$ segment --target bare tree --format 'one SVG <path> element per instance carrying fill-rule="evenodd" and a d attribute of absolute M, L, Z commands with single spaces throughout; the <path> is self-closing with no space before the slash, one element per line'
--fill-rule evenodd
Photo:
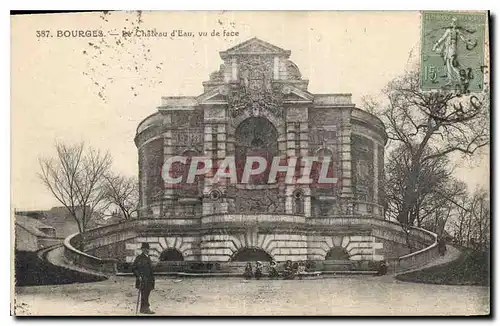
<path fill-rule="evenodd" d="M 461 204 L 455 215 L 452 218 L 453 222 L 451 228 L 454 235 L 455 242 L 460 245 L 478 250 L 486 250 L 489 248 L 490 240 L 490 231 L 491 226 L 490 221 L 490 207 L 489 192 L 482 188 L 475 190 L 472 194 L 458 197 Z"/>
<path fill-rule="evenodd" d="M 468 194 L 464 194 L 455 198 L 456 202 L 460 204 L 456 208 L 455 214 L 451 217 L 452 221 L 451 226 L 451 231 L 453 234 L 455 243 L 462 246 L 466 245 L 466 236 L 465 236 L 467 228 L 467 221 L 470 215 L 470 212 L 468 207 L 469 203 L 469 199 Z"/>
<path fill-rule="evenodd" d="M 435 190 L 429 197 L 421 208 L 420 220 L 418 223 L 427 229 L 436 233 L 441 236 L 443 233 L 450 218 L 456 215 L 459 209 L 464 208 L 460 200 L 463 196 L 467 196 L 467 187 L 465 183 L 452 178 L 446 182 L 440 185 Z"/>
<path fill-rule="evenodd" d="M 464 94 L 454 91 L 446 91 L 424 92 L 420 90 L 418 72 L 410 72 L 392 81 L 383 92 L 386 99 L 386 104 L 379 107 L 378 114 L 385 124 L 388 137 L 391 142 L 403 146 L 408 154 L 405 161 L 406 169 L 404 178 L 400 181 L 401 193 L 400 207 L 398 207 L 397 219 L 403 224 L 410 224 L 416 219 L 415 215 L 419 202 L 421 188 L 422 171 L 426 169 L 426 165 L 454 153 L 469 155 L 475 154 L 480 148 L 489 145 L 489 98 L 487 94 Z M 374 102 L 365 100 L 365 105 L 374 106 Z"/>
<path fill-rule="evenodd" d="M 116 175 L 109 175 L 105 177 L 106 181 L 106 201 L 109 206 L 107 207 L 113 211 L 118 210 L 120 217 L 126 220 L 137 217 L 139 202 L 138 180 L 135 178 Z"/>
<path fill-rule="evenodd" d="M 469 243 L 472 239 L 474 249 L 485 250 L 489 248 L 490 240 L 490 207 L 489 194 L 486 190 L 481 188 L 476 190 L 472 195 L 470 207 L 472 218 L 471 229 L 469 233 Z"/>
<path fill-rule="evenodd" d="M 102 153 L 101 151 L 91 148 L 85 148 L 84 142 L 77 145 L 69 145 L 61 143 L 56 143 L 56 148 L 57 156 L 52 158 L 40 158 L 39 162 L 41 169 L 39 176 L 42 181 L 60 203 L 67 209 L 69 213 L 76 221 L 80 232 L 84 232 L 92 219 L 95 212 L 99 209 L 103 202 L 105 196 L 104 177 L 110 168 L 111 160 L 109 153 Z"/>
<path fill-rule="evenodd" d="M 418 195 L 414 205 L 409 214 L 409 224 L 421 227 L 424 220 L 434 214 L 435 210 L 448 203 L 453 197 L 458 190 L 454 188 L 457 182 L 452 176 L 453 170 L 448 159 L 443 156 L 424 162 L 421 167 L 416 184 L 416 188 Z M 387 189 L 385 190 L 387 203 L 387 214 L 391 217 L 396 219 L 403 206 L 404 193 L 412 166 L 411 155 L 406 146 L 402 145 L 398 145 L 388 156 L 388 161 L 386 168 Z"/>

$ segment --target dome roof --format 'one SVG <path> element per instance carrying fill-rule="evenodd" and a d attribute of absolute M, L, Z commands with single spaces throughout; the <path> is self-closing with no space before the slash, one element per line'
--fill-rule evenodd
<path fill-rule="evenodd" d="M 296 80 L 300 80 L 301 79 L 301 75 L 300 71 L 298 67 L 295 63 L 290 60 L 286 60 L 285 65 L 285 66 L 287 73 L 288 79 Z"/>

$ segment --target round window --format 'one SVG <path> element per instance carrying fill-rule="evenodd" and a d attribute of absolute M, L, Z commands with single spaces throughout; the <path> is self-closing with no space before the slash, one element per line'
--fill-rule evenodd
<path fill-rule="evenodd" d="M 222 193 L 218 190 L 212 190 L 209 195 L 210 199 L 216 201 L 220 200 L 221 196 L 222 198 Z"/>

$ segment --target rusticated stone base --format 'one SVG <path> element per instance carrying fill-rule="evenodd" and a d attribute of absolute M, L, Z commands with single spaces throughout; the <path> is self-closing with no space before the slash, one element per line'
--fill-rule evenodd
<path fill-rule="evenodd" d="M 136 219 L 87 231 L 83 236 L 77 235 L 86 253 L 79 252 L 68 245 L 67 251 L 75 256 L 85 256 L 85 260 L 101 264 L 102 259 L 124 263 L 131 263 L 140 252 L 141 244 L 146 242 L 150 244 L 152 260 L 156 262 L 165 261 L 174 261 L 220 263 L 261 260 L 266 261 L 274 260 L 280 263 L 287 261 L 309 261 L 339 264 L 334 261 L 358 263 L 389 261 L 408 255 L 408 261 L 412 258 L 406 245 L 406 237 L 398 224 L 371 217 L 344 216 L 321 218 L 287 214 L 242 215 L 220 214 L 203 216 L 197 219 L 184 220 L 172 219 Z M 436 235 L 422 229 L 412 228 L 409 237 L 415 253 L 427 260 L 424 252 L 436 244 Z"/>
<path fill-rule="evenodd" d="M 150 255 L 153 261 L 159 261 L 162 252 L 169 249 L 173 249 L 177 250 L 181 253 L 185 260 L 199 260 L 199 256 L 196 252 L 198 239 L 196 237 L 188 236 L 168 236 L 164 237 L 158 236 L 152 236 L 144 237 L 140 236 L 132 240 L 126 244 L 127 253 L 126 262 L 133 262 L 134 258 L 141 252 L 141 244 L 146 242 L 150 244 Z"/>
<path fill-rule="evenodd" d="M 148 242 L 151 248 L 150 253 L 153 261 L 160 261 L 160 256 L 165 250 L 174 249 L 178 251 L 186 261 L 205 261 L 222 262 L 233 261 L 237 253 L 245 249 L 255 249 L 263 251 L 278 262 L 290 261 L 324 260 L 331 249 L 341 249 L 347 254 L 350 260 L 368 260 L 379 261 L 384 260 L 383 242 L 372 235 L 344 235 L 340 234 L 330 235 L 309 235 L 303 232 L 294 234 L 274 233 L 260 233 L 256 230 L 250 229 L 245 232 L 219 234 L 221 233 L 204 234 L 198 237 L 194 236 L 159 236 L 137 237 L 128 241 L 126 245 L 127 252 L 126 261 L 131 262 L 140 252 L 141 243 Z"/>

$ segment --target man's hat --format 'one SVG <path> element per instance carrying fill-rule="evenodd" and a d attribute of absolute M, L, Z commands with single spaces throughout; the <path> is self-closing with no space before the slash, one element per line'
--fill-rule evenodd
<path fill-rule="evenodd" d="M 145 242 L 143 243 L 142 244 L 141 249 L 150 249 L 150 247 L 149 243 Z"/>

